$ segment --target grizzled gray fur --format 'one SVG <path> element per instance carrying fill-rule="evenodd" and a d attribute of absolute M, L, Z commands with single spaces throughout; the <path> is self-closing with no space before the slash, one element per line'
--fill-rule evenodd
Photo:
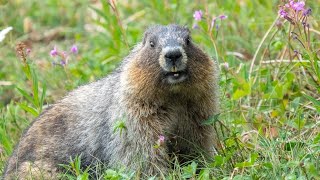
<path fill-rule="evenodd" d="M 176 25 L 150 27 L 145 33 L 142 42 L 137 45 L 114 72 L 106 77 L 95 82 L 80 87 L 71 92 L 65 97 L 49 107 L 35 120 L 24 134 L 7 164 L 4 174 L 5 179 L 28 179 L 32 177 L 36 179 L 57 179 L 57 174 L 62 171 L 57 164 L 68 163 L 69 159 L 81 154 L 83 166 L 92 165 L 102 162 L 111 168 L 124 167 L 135 170 L 146 176 L 164 174 L 170 171 L 170 158 L 174 153 L 182 162 L 189 157 L 196 156 L 202 153 L 213 154 L 214 148 L 217 144 L 217 139 L 212 127 L 201 123 L 218 112 L 218 65 L 191 41 L 189 29 Z M 125 127 L 121 134 L 113 129 L 119 121 L 124 121 Z M 165 141 L 159 140 L 159 136 L 165 136 Z"/>

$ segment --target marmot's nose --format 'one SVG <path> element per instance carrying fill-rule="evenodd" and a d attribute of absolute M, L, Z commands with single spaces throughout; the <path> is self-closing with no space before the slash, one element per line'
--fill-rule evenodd
<path fill-rule="evenodd" d="M 182 52 L 181 54 L 180 50 L 173 50 L 175 51 L 170 51 L 165 54 L 165 56 L 166 62 L 172 65 L 175 65 L 176 62 L 182 58 Z"/>

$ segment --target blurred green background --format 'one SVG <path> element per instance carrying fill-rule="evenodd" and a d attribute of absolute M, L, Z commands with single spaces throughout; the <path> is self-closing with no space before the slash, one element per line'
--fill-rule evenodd
<path fill-rule="evenodd" d="M 99 79 L 111 72 L 128 53 L 133 46 L 141 40 L 144 31 L 149 25 L 174 23 L 187 26 L 192 30 L 193 40 L 211 56 L 216 57 L 214 47 L 208 33 L 208 26 L 212 17 L 227 14 L 228 18 L 220 22 L 219 27 L 213 34 L 219 54 L 218 60 L 221 64 L 228 63 L 228 69 L 221 72 L 221 109 L 220 120 L 228 126 L 229 135 L 223 139 L 226 149 L 237 149 L 234 139 L 242 139 L 241 147 L 247 150 L 243 159 L 229 160 L 233 157 L 220 156 L 225 160 L 221 164 L 210 167 L 216 170 L 217 178 L 234 177 L 254 179 L 286 176 L 293 179 L 301 177 L 308 178 L 319 178 L 320 167 L 319 162 L 319 120 L 319 87 L 309 83 L 310 77 L 306 77 L 303 68 L 295 63 L 264 64 L 259 62 L 288 57 L 282 50 L 286 48 L 288 29 L 288 23 L 278 22 L 279 31 L 276 26 L 265 40 L 257 56 L 253 71 L 254 83 L 248 78 L 251 61 L 259 45 L 267 31 L 277 17 L 278 7 L 282 2 L 275 0 L 219 0 L 213 1 L 169 0 L 127 0 L 115 1 L 113 9 L 107 1 L 87 0 L 68 1 L 58 0 L 0 0 L 0 30 L 12 26 L 13 30 L 6 35 L 5 40 L 0 43 L 0 170 L 4 164 L 23 131 L 34 118 L 31 114 L 21 108 L 19 104 L 29 102 L 15 89 L 18 87 L 32 93 L 31 83 L 23 72 L 23 65 L 15 50 L 17 42 L 24 42 L 31 51 L 27 59 L 35 70 L 40 84 L 46 84 L 47 88 L 44 104 L 51 104 L 63 97 L 66 93 L 80 85 Z M 308 0 L 305 5 L 312 8 L 312 15 L 309 19 L 311 27 L 315 32 L 311 34 L 312 46 L 319 49 L 320 0 Z M 58 59 L 51 57 L 49 53 L 55 46 L 60 50 L 68 51 L 74 43 L 79 49 L 79 54 L 70 56 L 69 63 L 64 67 L 52 65 Z M 195 22 L 193 12 L 201 9 L 205 18 L 198 23 L 199 29 L 192 29 Z M 305 146 L 296 146 L 290 151 L 283 148 L 293 143 L 303 143 Z M 234 161 L 241 164 L 230 169 L 226 168 L 227 161 Z M 249 158 L 259 156 L 250 164 Z M 313 97 L 312 101 L 303 94 Z"/>

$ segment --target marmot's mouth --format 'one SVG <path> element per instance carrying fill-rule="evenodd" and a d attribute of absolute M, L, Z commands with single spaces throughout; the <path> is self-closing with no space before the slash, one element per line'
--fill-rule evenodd
<path fill-rule="evenodd" d="M 188 75 L 187 71 L 178 71 L 176 72 L 167 72 L 165 73 L 165 77 L 168 83 L 173 84 L 179 83 L 185 81 L 187 79 Z"/>

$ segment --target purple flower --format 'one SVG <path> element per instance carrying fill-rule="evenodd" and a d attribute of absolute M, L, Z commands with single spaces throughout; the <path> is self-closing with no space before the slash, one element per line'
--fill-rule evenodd
<path fill-rule="evenodd" d="M 61 67 L 62 66 L 65 66 L 67 62 L 66 61 L 62 59 L 60 62 Z"/>
<path fill-rule="evenodd" d="M 294 0 L 290 0 L 289 2 L 289 6 L 292 7 L 293 7 L 294 3 L 295 4 Z"/>
<path fill-rule="evenodd" d="M 293 9 L 297 11 L 301 11 L 304 10 L 305 2 L 304 1 L 300 1 L 295 3 L 294 3 L 292 7 Z"/>
<path fill-rule="evenodd" d="M 26 53 L 28 56 L 31 52 L 31 49 L 29 48 L 26 49 Z"/>
<path fill-rule="evenodd" d="M 159 138 L 159 142 L 162 143 L 164 142 L 165 138 L 163 135 L 160 135 Z"/>
<path fill-rule="evenodd" d="M 221 15 L 218 17 L 222 20 L 227 19 L 229 17 L 225 15 Z"/>
<path fill-rule="evenodd" d="M 278 13 L 280 16 L 280 17 L 284 18 L 288 16 L 288 14 L 282 7 L 278 12 Z"/>
<path fill-rule="evenodd" d="M 78 49 L 76 45 L 73 45 L 70 50 L 73 54 L 77 54 L 78 53 Z"/>
<path fill-rule="evenodd" d="M 50 55 L 53 57 L 57 55 L 58 55 L 58 50 L 57 52 L 56 45 L 53 50 L 50 51 Z"/>
<path fill-rule="evenodd" d="M 193 15 L 194 19 L 197 21 L 201 21 L 202 16 L 203 14 L 201 10 L 197 11 L 195 11 Z"/>
<path fill-rule="evenodd" d="M 307 8 L 309 9 L 304 10 L 303 15 L 304 16 L 310 16 L 312 12 L 311 8 Z"/>
<path fill-rule="evenodd" d="M 195 29 L 199 29 L 199 27 L 197 23 L 196 23 L 194 24 L 193 24 L 192 28 Z"/>

